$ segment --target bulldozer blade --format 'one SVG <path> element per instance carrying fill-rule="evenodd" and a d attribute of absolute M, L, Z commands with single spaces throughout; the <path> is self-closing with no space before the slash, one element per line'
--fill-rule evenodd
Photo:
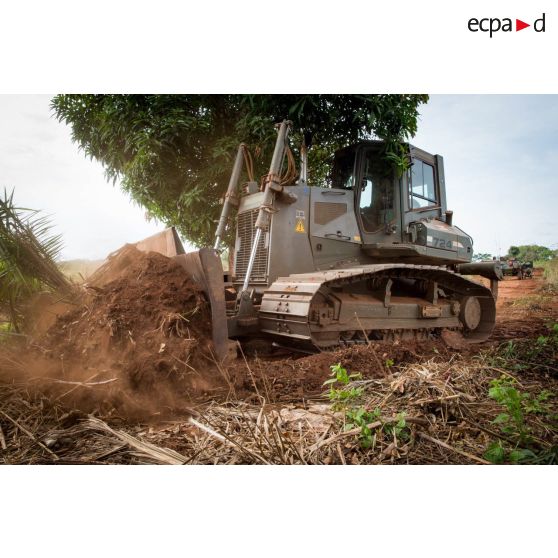
<path fill-rule="evenodd" d="M 181 241 L 174 227 L 170 227 L 161 232 L 144 239 L 141 241 L 135 244 L 136 248 L 141 251 L 147 252 L 151 251 L 156 252 L 171 258 L 185 253 L 185 251 Z"/>
<path fill-rule="evenodd" d="M 203 248 L 198 251 L 176 255 L 173 259 L 182 266 L 199 286 L 203 289 L 209 300 L 211 308 L 212 330 L 213 343 L 217 359 L 221 361 L 226 358 L 228 351 L 228 329 L 226 311 L 224 280 L 224 275 L 221 261 L 217 253 L 212 248 Z"/>
<path fill-rule="evenodd" d="M 224 275 L 221 260 L 215 251 L 207 247 L 197 251 L 186 253 L 174 226 L 134 244 L 138 250 L 146 252 L 152 251 L 157 252 L 174 260 L 181 265 L 205 293 L 210 303 L 212 320 L 212 331 L 213 343 L 217 359 L 221 361 L 228 355 L 228 330 L 226 312 L 224 281 Z"/>

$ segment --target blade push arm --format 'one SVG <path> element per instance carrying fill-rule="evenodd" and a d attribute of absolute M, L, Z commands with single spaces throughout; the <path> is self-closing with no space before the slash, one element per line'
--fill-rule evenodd
<path fill-rule="evenodd" d="M 219 250 L 222 239 L 226 231 L 227 222 L 233 207 L 238 207 L 238 184 L 242 170 L 244 154 L 246 147 L 242 142 L 239 146 L 225 197 L 223 206 L 215 235 L 215 240 L 214 249 Z"/>
<path fill-rule="evenodd" d="M 244 281 L 242 292 L 247 291 L 262 231 L 267 228 L 269 221 L 269 215 L 273 207 L 274 196 L 276 192 L 281 192 L 283 188 L 281 184 L 281 168 L 287 145 L 287 139 L 291 123 L 285 120 L 280 124 L 276 143 L 269 171 L 265 179 L 264 194 L 262 202 L 259 208 L 258 216 L 255 224 L 256 230 Z"/>

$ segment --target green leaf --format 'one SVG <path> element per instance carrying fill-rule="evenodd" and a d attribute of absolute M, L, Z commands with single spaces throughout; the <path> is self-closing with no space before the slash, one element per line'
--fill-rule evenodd
<path fill-rule="evenodd" d="M 14 206 L 14 190 L 10 194 L 4 189 L 4 194 L 0 199 L 0 315 L 7 316 L 13 329 L 18 333 L 24 305 L 34 293 L 43 290 L 59 290 L 67 292 L 71 290 L 71 285 L 59 268 L 56 261 L 62 246 L 60 236 L 51 234 L 51 226 L 48 220 L 36 211 Z"/>
<path fill-rule="evenodd" d="M 487 450 L 485 451 L 484 456 L 485 459 L 495 464 L 500 464 L 504 462 L 505 456 L 505 452 L 500 442 L 495 442 L 490 444 Z"/>
<path fill-rule="evenodd" d="M 361 446 L 363 449 L 367 449 L 371 447 L 373 443 L 373 442 L 372 438 L 370 438 L 366 437 L 361 439 Z"/>
<path fill-rule="evenodd" d="M 509 414 L 505 413 L 502 413 L 498 415 L 493 421 L 494 424 L 501 424 L 509 422 L 510 418 Z"/>
<path fill-rule="evenodd" d="M 523 449 L 519 448 L 513 450 L 509 453 L 508 458 L 511 463 L 517 463 L 531 459 L 536 459 L 537 457 L 535 453 L 528 449 Z"/>

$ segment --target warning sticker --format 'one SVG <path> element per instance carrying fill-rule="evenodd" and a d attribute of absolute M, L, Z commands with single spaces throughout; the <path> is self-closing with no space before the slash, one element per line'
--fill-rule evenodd
<path fill-rule="evenodd" d="M 296 232 L 300 233 L 304 233 L 305 231 L 304 223 L 303 220 L 299 219 L 296 224 L 295 231 Z"/>

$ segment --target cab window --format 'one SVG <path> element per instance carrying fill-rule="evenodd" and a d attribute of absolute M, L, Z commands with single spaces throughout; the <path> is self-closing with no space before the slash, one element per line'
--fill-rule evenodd
<path fill-rule="evenodd" d="M 393 180 L 391 174 L 386 174 L 386 169 L 382 164 L 382 160 L 373 152 L 368 152 L 364 160 L 363 175 L 360 191 L 359 208 L 360 215 L 363 227 L 366 232 L 377 232 L 381 230 L 394 219 L 394 209 Z"/>
<path fill-rule="evenodd" d="M 355 168 L 355 151 L 350 151 L 338 156 L 335 159 L 332 171 L 331 180 L 331 184 L 332 188 L 343 189 L 353 189 L 355 180 L 354 176 Z"/>
<path fill-rule="evenodd" d="M 433 166 L 419 159 L 414 159 L 411 169 L 410 176 L 410 209 L 416 209 L 425 208 L 431 206 L 435 206 L 439 205 L 435 183 L 435 175 Z"/>

